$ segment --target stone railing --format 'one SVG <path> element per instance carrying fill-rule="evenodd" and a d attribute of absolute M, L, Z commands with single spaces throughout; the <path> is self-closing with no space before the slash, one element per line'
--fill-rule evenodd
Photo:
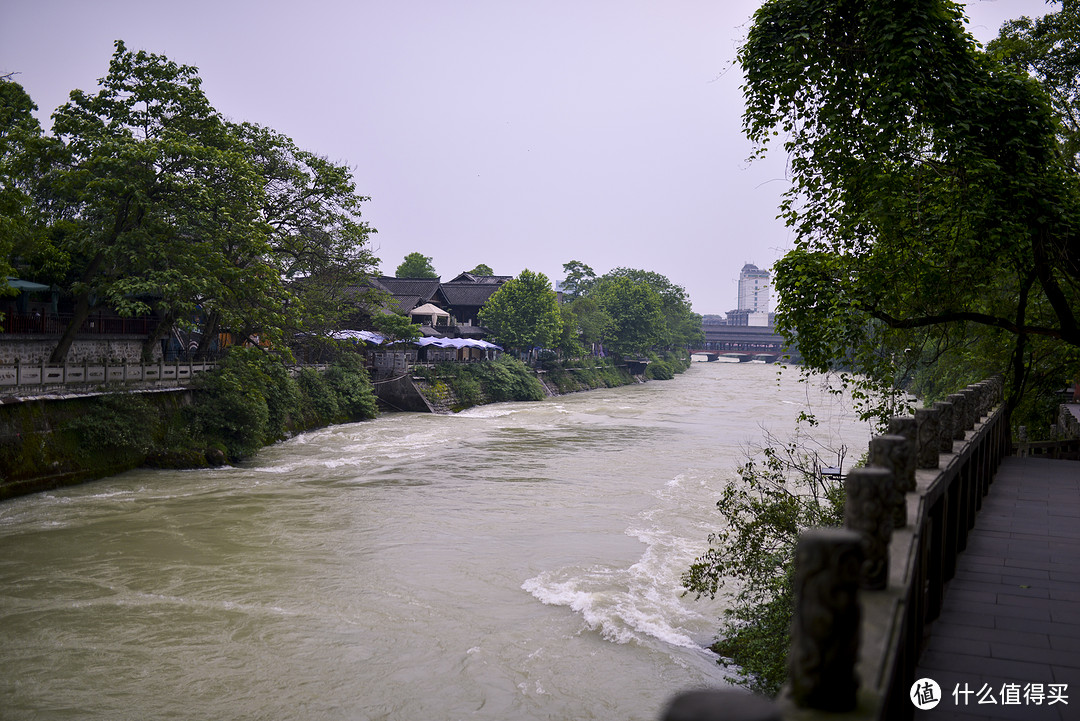
<path fill-rule="evenodd" d="M 123 387 L 142 386 L 173 387 L 184 386 L 196 375 L 214 368 L 217 364 L 210 362 L 159 362 L 140 364 L 121 362 L 99 362 L 95 363 L 58 364 L 43 363 L 0 365 L 0 395 L 37 395 L 99 387 L 119 386 Z"/>
<path fill-rule="evenodd" d="M 888 434 L 871 439 L 869 466 L 852 470 L 846 480 L 845 528 L 812 529 L 801 534 L 795 555 L 795 602 L 787 684 L 775 702 L 734 690 L 694 692 L 675 698 L 664 717 L 664 721 L 778 719 L 876 719 L 911 718 L 914 708 L 908 696 L 928 626 L 940 613 L 945 584 L 955 573 L 957 556 L 966 546 L 967 536 L 1001 459 L 1009 453 L 1010 446 L 1000 378 L 974 385 L 908 417 L 892 419 Z"/>

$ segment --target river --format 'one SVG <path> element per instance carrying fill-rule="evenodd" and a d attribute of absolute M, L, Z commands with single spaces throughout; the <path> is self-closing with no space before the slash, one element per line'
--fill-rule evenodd
<path fill-rule="evenodd" d="M 718 521 L 715 503 L 749 445 L 761 442 L 763 425 L 785 437 L 808 400 L 820 416 L 819 438 L 863 452 L 869 434 L 835 398 L 799 383 L 796 371 L 758 364 L 697 363 L 677 379 L 519 403 L 483 406 L 452 416 L 402 414 L 310 432 L 271 447 L 240 467 L 191 471 L 140 470 L 76 487 L 0 503 L 0 719 L 379 719 L 411 721 L 452 719 L 655 720 L 671 695 L 685 688 L 725 685 L 725 672 L 708 649 L 724 604 L 681 596 L 680 575 L 704 548 Z"/>

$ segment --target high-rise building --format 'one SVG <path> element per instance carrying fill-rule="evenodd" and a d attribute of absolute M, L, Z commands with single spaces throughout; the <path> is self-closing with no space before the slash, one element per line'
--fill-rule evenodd
<path fill-rule="evenodd" d="M 738 310 L 768 314 L 770 310 L 770 275 L 768 271 L 760 269 L 752 264 L 746 263 L 740 273 L 738 289 Z"/>

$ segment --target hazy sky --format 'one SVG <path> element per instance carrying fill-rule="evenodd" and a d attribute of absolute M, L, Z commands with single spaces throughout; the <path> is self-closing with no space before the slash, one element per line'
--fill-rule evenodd
<path fill-rule="evenodd" d="M 184 3 L 124 0 L 5 0 L 0 6 L 0 73 L 13 72 L 38 106 L 43 125 L 74 88 L 92 91 L 106 73 L 115 40 L 198 67 L 210 102 L 231 120 L 256 122 L 291 136 L 299 146 L 351 167 L 360 193 L 370 197 L 363 215 L 378 232 L 371 240 L 384 272 L 390 275 L 408 252 L 428 254 L 445 280 L 483 261 L 499 274 L 516 275 L 525 267 L 561 280 L 563 263 L 576 258 L 603 273 L 618 265 L 658 271 L 687 288 L 698 313 L 723 313 L 736 306 L 737 274 L 746 261 L 768 268 L 790 244 L 789 232 L 775 217 L 780 195 L 786 187 L 784 158 L 777 152 L 765 162 L 746 163 L 751 148 L 741 133 L 741 77 L 733 58 L 759 0 L 306 0 L 189 0 Z M 982 41 L 991 39 L 1004 19 L 1046 12 L 1043 0 L 970 0 L 971 32 Z"/>

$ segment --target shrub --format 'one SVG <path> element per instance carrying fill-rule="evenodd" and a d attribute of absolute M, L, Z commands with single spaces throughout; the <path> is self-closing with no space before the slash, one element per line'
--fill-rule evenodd
<path fill-rule="evenodd" d="M 255 348 L 233 348 L 222 360 L 215 371 L 201 377 L 195 386 L 199 395 L 194 411 L 194 420 L 201 434 L 211 439 L 218 439 L 225 447 L 230 458 L 237 459 L 252 455 L 262 446 L 281 438 L 293 422 L 293 415 L 298 412 L 300 393 L 297 384 L 278 360 Z"/>
<path fill-rule="evenodd" d="M 647 366 L 645 374 L 646 378 L 654 380 L 670 380 L 674 378 L 675 374 L 673 367 L 663 360 L 655 360 Z"/>
<path fill-rule="evenodd" d="M 743 683 L 755 692 L 775 696 L 786 677 L 786 664 L 793 605 L 792 581 L 794 548 L 800 531 L 813 526 L 839 525 L 842 520 L 844 497 L 842 484 L 822 476 L 818 470 L 822 465 L 817 454 L 800 448 L 798 437 L 785 445 L 770 434 L 758 457 L 751 457 L 738 469 L 740 480 L 727 483 L 717 507 L 724 519 L 723 530 L 709 536 L 710 547 L 681 578 L 687 591 L 712 598 L 731 584 L 736 590 L 727 594 L 732 602 L 713 650 L 721 655 L 721 664 L 734 663 L 744 672 Z M 843 464 L 843 449 L 837 460 Z"/>
<path fill-rule="evenodd" d="M 65 429 L 75 435 L 81 447 L 92 452 L 101 451 L 127 457 L 146 455 L 153 447 L 160 425 L 160 420 L 150 404 L 141 395 L 117 393 L 98 397 L 88 404 L 81 414 L 65 423 Z"/>
<path fill-rule="evenodd" d="M 355 420 L 374 418 L 377 414 L 376 400 L 367 370 L 363 364 L 363 358 L 356 354 L 348 353 L 342 355 L 324 374 L 325 380 L 336 395 L 338 408 L 344 419 Z"/>

